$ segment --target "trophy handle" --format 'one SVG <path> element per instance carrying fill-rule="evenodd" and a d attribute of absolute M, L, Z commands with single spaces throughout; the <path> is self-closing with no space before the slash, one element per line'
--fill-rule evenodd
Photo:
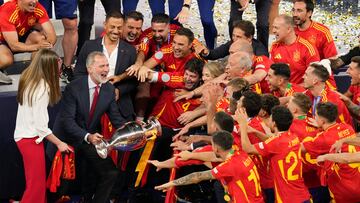
<path fill-rule="evenodd" d="M 107 147 L 108 145 L 108 143 L 104 140 L 102 139 L 100 143 L 96 144 L 95 146 L 97 153 L 102 159 L 106 159 L 109 151 Z"/>

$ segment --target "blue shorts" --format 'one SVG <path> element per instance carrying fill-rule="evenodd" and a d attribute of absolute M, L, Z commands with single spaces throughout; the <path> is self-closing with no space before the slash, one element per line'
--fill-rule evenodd
<path fill-rule="evenodd" d="M 39 0 L 39 1 L 43 6 L 46 10 L 50 18 L 52 17 L 52 2 L 54 2 L 55 9 L 56 19 L 60 19 L 67 18 L 72 19 L 77 18 L 77 0 Z"/>

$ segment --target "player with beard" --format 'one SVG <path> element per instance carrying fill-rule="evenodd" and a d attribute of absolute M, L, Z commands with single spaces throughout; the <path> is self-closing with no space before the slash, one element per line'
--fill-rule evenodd
<path fill-rule="evenodd" d="M 304 88 L 296 84 L 292 83 L 289 82 L 290 76 L 291 75 L 289 66 L 287 64 L 283 63 L 275 63 L 270 66 L 270 69 L 268 73 L 267 79 L 269 86 L 270 89 L 273 95 L 277 97 L 286 97 L 291 96 L 296 92 L 304 92 L 305 90 Z"/>
<path fill-rule="evenodd" d="M 164 127 L 175 129 L 183 127 L 178 121 L 177 118 L 184 112 L 195 109 L 197 107 L 201 104 L 200 100 L 196 98 L 187 100 L 183 100 L 173 103 L 175 89 L 185 89 L 189 91 L 193 90 L 200 85 L 202 73 L 203 62 L 199 59 L 190 59 L 185 65 L 185 72 L 150 72 L 148 76 L 149 81 L 163 84 L 166 88 L 161 94 L 151 114 L 151 115 L 157 117 L 163 128 Z"/>
<path fill-rule="evenodd" d="M 184 185 L 195 184 L 201 181 L 215 179 L 219 180 L 223 185 L 225 190 L 224 201 L 239 202 L 250 202 L 257 203 L 264 202 L 261 192 L 259 177 L 256 167 L 249 156 L 245 153 L 241 151 L 236 151 L 232 150 L 233 140 L 231 133 L 224 131 L 218 131 L 212 134 L 212 148 L 217 158 L 222 160 L 223 162 L 212 170 L 196 172 L 180 178 L 156 187 L 155 189 L 164 191 L 172 187 Z"/>
<path fill-rule="evenodd" d="M 13 52 L 35 52 L 42 48 L 52 48 L 56 41 L 56 34 L 53 26 L 49 19 L 47 12 L 41 4 L 36 0 L 14 0 L 3 4 L 0 8 L 0 60 L 0 83 L 11 84 L 13 80 L 2 71 L 2 70 L 12 64 L 14 61 Z M 40 25 L 42 30 L 40 31 L 33 30 L 33 28 L 36 24 Z"/>
<path fill-rule="evenodd" d="M 322 102 L 331 102 L 337 104 L 339 111 L 337 122 L 346 123 L 352 125 L 352 118 L 348 110 L 343 101 L 341 101 L 340 97 L 337 93 L 326 86 L 326 82 L 329 78 L 329 74 L 326 68 L 322 65 L 317 64 L 313 62 L 307 69 L 304 75 L 304 88 L 308 90 L 304 93 L 309 96 L 312 101 L 312 105 L 311 114 L 315 117 L 317 103 Z"/>
<path fill-rule="evenodd" d="M 158 64 L 163 64 L 163 68 L 165 72 L 184 72 L 184 64 L 191 59 L 196 57 L 195 53 L 192 50 L 192 43 L 194 39 L 194 34 L 190 29 L 186 28 L 179 28 L 176 32 L 171 45 L 164 46 L 149 59 L 145 61 L 143 65 L 138 72 L 137 77 L 141 82 L 145 82 L 149 69 L 154 69 Z"/>
<path fill-rule="evenodd" d="M 335 44 L 329 28 L 322 24 L 318 22 L 316 22 L 311 19 L 314 9 L 314 4 L 313 0 L 295 0 L 293 6 L 292 13 L 295 26 L 295 31 L 298 36 L 302 37 L 308 41 L 317 49 L 319 53 L 320 59 L 325 59 L 336 56 L 337 52 Z"/>

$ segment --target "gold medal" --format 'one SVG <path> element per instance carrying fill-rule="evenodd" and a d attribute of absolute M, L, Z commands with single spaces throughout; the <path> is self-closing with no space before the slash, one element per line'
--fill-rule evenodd
<path fill-rule="evenodd" d="M 230 196 L 227 194 L 224 195 L 224 200 L 228 202 L 231 200 Z"/>

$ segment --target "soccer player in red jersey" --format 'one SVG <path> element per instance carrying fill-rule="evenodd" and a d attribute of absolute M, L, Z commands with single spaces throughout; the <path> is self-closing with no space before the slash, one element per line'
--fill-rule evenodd
<path fill-rule="evenodd" d="M 151 58 L 146 61 L 140 69 L 137 75 L 138 79 L 142 82 L 144 82 L 148 73 L 148 69 L 152 69 L 159 64 L 163 64 L 165 72 L 184 72 L 184 66 L 187 61 L 193 58 L 197 57 L 192 50 L 192 43 L 194 39 L 194 34 L 190 29 L 186 28 L 181 28 L 176 31 L 172 44 L 173 45 L 168 45 L 161 48 L 160 51 L 156 52 Z"/>
<path fill-rule="evenodd" d="M 305 93 L 309 96 L 313 103 L 311 111 L 310 112 L 314 117 L 316 109 L 315 107 L 317 103 L 321 102 L 325 102 L 329 101 L 338 105 L 338 112 L 339 112 L 337 121 L 339 122 L 346 123 L 352 125 L 352 118 L 346 106 L 337 93 L 326 86 L 326 82 L 329 78 L 329 74 L 326 68 L 322 65 L 317 64 L 313 62 L 308 68 L 305 73 L 304 78 L 304 86 L 307 90 Z"/>
<path fill-rule="evenodd" d="M 305 90 L 304 88 L 296 84 L 292 83 L 289 82 L 290 76 L 291 75 L 289 66 L 287 64 L 283 63 L 275 63 L 270 66 L 270 69 L 268 73 L 267 80 L 269 84 L 269 87 L 272 92 L 273 95 L 277 97 L 285 97 L 292 96 L 294 93 L 299 92 L 304 92 Z"/>
<path fill-rule="evenodd" d="M 335 44 L 329 28 L 322 24 L 318 22 L 316 22 L 311 19 L 314 9 L 314 2 L 311 0 L 295 0 L 292 11 L 293 19 L 296 26 L 295 29 L 296 34 L 310 42 L 319 52 L 320 59 L 325 59 L 336 56 L 337 52 Z"/>
<path fill-rule="evenodd" d="M 163 191 L 175 186 L 194 184 L 204 180 L 218 179 L 223 185 L 225 190 L 224 201 L 238 202 L 259 203 L 264 201 L 262 197 L 259 176 L 257 169 L 250 157 L 246 153 L 232 150 L 233 140 L 231 133 L 224 131 L 217 131 L 212 136 L 212 142 L 213 150 L 216 156 L 224 162 L 222 163 L 211 170 L 193 173 L 183 177 L 155 187 L 155 189 Z"/>
<path fill-rule="evenodd" d="M 275 136 L 266 140 L 265 142 L 261 142 L 254 145 L 251 144 L 248 136 L 246 122 L 247 116 L 243 109 L 238 109 L 236 112 L 236 116 L 240 123 L 242 149 L 246 152 L 252 154 L 259 154 L 270 159 L 270 170 L 272 170 L 274 176 L 275 192 L 275 198 L 276 202 L 293 202 L 295 203 L 310 202 L 310 196 L 302 178 L 302 165 L 300 151 L 301 145 L 298 137 L 293 133 L 289 131 L 293 118 L 292 113 L 285 107 L 281 106 L 277 106 L 272 109 L 271 121 L 269 124 L 270 129 L 275 132 Z"/>
<path fill-rule="evenodd" d="M 351 79 L 351 85 L 345 94 L 346 97 L 352 98 L 352 102 L 355 104 L 359 105 L 360 103 L 360 56 L 356 56 L 351 59 L 351 64 L 350 62 L 349 67 L 346 72 L 350 75 Z"/>
<path fill-rule="evenodd" d="M 181 100 L 177 102 L 173 102 L 174 98 L 174 93 L 175 89 L 181 89 L 191 90 L 195 88 L 200 84 L 201 74 L 201 70 L 203 66 L 203 62 L 199 59 L 191 59 L 186 63 L 185 72 L 151 72 L 149 75 L 150 82 L 154 82 L 161 83 L 167 87 L 161 94 L 151 114 L 149 115 L 156 117 L 159 121 L 162 127 L 166 127 L 176 129 L 183 127 L 177 120 L 181 113 L 194 109 L 200 105 L 201 103 L 199 99 L 195 98 L 187 100 Z"/>
<path fill-rule="evenodd" d="M 282 62 L 288 64 L 290 67 L 291 73 L 290 82 L 297 84 L 301 84 L 303 81 L 302 76 L 303 76 L 308 65 L 312 62 L 320 61 L 320 58 L 316 48 L 314 48 L 312 44 L 303 38 L 296 35 L 294 29 L 294 24 L 293 19 L 289 16 L 285 15 L 281 15 L 275 19 L 273 25 L 273 33 L 275 34 L 276 40 L 272 45 L 270 51 L 271 59 L 276 63 Z"/>
<path fill-rule="evenodd" d="M 32 52 L 37 51 L 41 48 L 52 48 L 56 41 L 56 36 L 54 28 L 50 21 L 47 13 L 43 6 L 36 1 L 22 0 L 11 0 L 4 4 L 0 8 L 0 60 L 0 71 L 14 62 L 13 53 L 16 52 Z M 10 84 L 12 83 L 12 79 L 1 71 L 0 72 L 0 82 Z M 41 25 L 42 32 L 31 30 L 37 24 Z"/>
<path fill-rule="evenodd" d="M 307 116 L 312 104 L 310 98 L 306 95 L 302 93 L 295 93 L 291 98 L 287 105 L 294 118 L 291 126 L 289 131 L 293 132 L 294 134 L 298 135 L 301 143 L 305 138 L 309 139 L 315 137 L 319 130 L 318 128 L 314 126 L 314 121 Z M 303 175 L 305 184 L 308 188 L 314 202 L 330 202 L 330 196 L 327 187 L 322 187 L 320 181 L 319 170 L 316 164 L 316 160 L 307 153 L 302 153 L 303 161 Z"/>
<path fill-rule="evenodd" d="M 262 134 L 260 137 L 258 133 L 248 133 L 249 141 L 250 139 L 251 144 L 257 144 L 268 138 L 264 136 L 265 132 L 262 126 L 262 121 L 258 114 L 261 108 L 261 96 L 254 92 L 250 91 L 246 91 L 241 93 L 241 97 L 237 103 L 237 109 L 243 108 L 248 116 L 247 123 L 246 125 L 254 129 Z M 258 169 L 260 177 L 260 184 L 263 191 L 265 195 L 266 202 L 274 202 L 274 183 L 273 176 L 270 170 L 269 171 L 270 166 L 270 162 L 268 157 L 264 157 L 260 155 L 251 155 L 251 157 Z M 241 123 L 239 123 L 237 127 L 238 130 L 237 139 L 241 140 L 242 135 L 240 129 Z M 237 147 L 242 148 L 240 140 L 240 146 Z"/>
<path fill-rule="evenodd" d="M 337 106 L 329 101 L 325 103 L 319 103 L 316 107 L 316 114 L 315 118 L 318 125 L 323 131 L 317 134 L 315 138 L 308 139 L 303 142 L 302 150 L 308 152 L 311 156 L 316 157 L 320 155 L 329 153 L 331 148 L 334 143 L 342 138 L 352 137 L 356 137 L 354 130 L 350 125 L 343 123 L 336 123 L 337 113 Z M 357 186 L 360 181 L 360 164 L 339 164 L 329 161 L 325 161 L 321 167 L 323 172 L 321 178 L 323 184 L 327 184 L 332 196 L 337 203 L 358 202 L 360 201 L 360 188 Z M 344 144 L 341 148 L 341 152 L 348 152 L 352 153 L 360 151 L 360 147 Z"/>
<path fill-rule="evenodd" d="M 173 39 L 175 34 L 176 30 L 180 28 L 180 27 L 176 25 L 170 24 L 170 17 L 166 14 L 160 13 L 153 16 L 151 22 L 151 27 L 143 31 L 140 37 L 140 43 L 136 61 L 135 64 L 128 69 L 129 75 L 136 75 L 138 71 L 143 64 L 145 60 L 149 59 L 152 56 L 163 47 L 167 45 L 171 45 Z"/>

